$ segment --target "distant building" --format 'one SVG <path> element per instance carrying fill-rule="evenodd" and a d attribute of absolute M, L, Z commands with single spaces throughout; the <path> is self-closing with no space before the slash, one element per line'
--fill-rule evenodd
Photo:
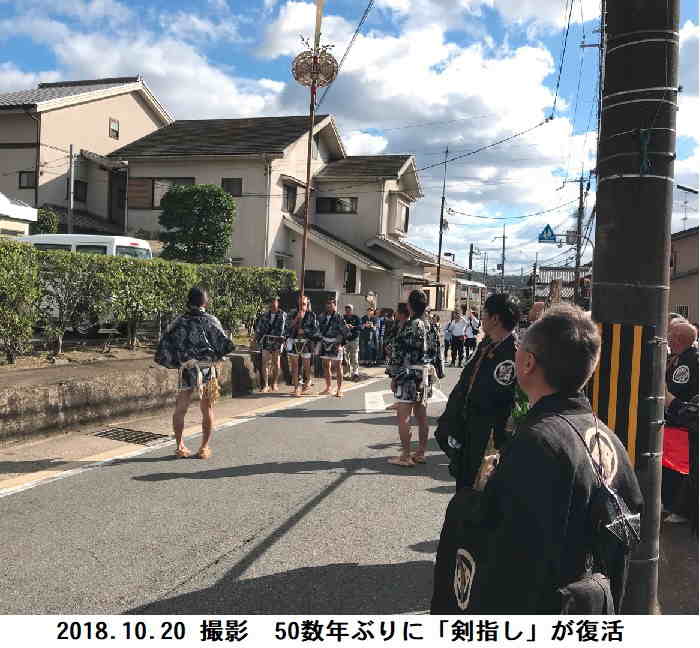
<path fill-rule="evenodd" d="M 669 311 L 679 313 L 697 325 L 698 321 L 698 226 L 690 229 L 674 233 L 671 237 L 671 274 L 669 304 Z"/>

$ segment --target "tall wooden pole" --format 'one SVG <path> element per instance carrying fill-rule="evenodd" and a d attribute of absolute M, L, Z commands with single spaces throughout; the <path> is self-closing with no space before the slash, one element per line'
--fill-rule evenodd
<path fill-rule="evenodd" d="M 440 286 L 442 250 L 443 241 L 444 219 L 445 196 L 446 192 L 446 175 L 447 169 L 448 147 L 446 147 L 445 152 L 444 170 L 440 217 L 439 230 L 439 246 L 438 253 L 437 274 L 436 279 L 438 295 L 442 294 Z M 442 298 L 436 303 L 436 308 L 439 310 L 443 309 Z"/>
<path fill-rule="evenodd" d="M 314 79 L 310 87 L 309 122 L 309 131 L 307 147 L 307 154 L 305 200 L 304 225 L 302 247 L 302 254 L 300 278 L 299 312 L 301 311 L 304 298 L 306 259 L 308 241 L 311 189 L 311 168 L 312 148 L 315 122 L 316 96 L 317 86 Z M 318 67 L 318 58 L 320 43 L 321 24 L 324 0 L 316 0 L 316 18 L 314 38 L 314 51 L 313 64 L 314 68 Z"/>

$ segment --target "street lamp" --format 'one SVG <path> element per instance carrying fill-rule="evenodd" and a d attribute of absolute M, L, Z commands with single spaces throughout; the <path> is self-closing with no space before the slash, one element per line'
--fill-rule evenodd
<path fill-rule="evenodd" d="M 300 278 L 299 310 L 301 311 L 304 295 L 304 291 L 309 222 L 312 144 L 315 121 L 316 95 L 317 88 L 329 85 L 336 77 L 338 73 L 338 63 L 329 51 L 327 46 L 320 47 L 320 30 L 324 0 L 316 0 L 316 22 L 313 48 L 300 53 L 294 60 L 292 64 L 292 73 L 296 81 L 310 88 L 309 119 L 309 133 L 307 151 L 307 158 L 304 225 L 302 248 L 302 256 Z"/>

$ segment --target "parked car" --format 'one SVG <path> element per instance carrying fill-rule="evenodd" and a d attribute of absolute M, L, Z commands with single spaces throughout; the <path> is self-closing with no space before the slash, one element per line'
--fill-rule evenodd
<path fill-rule="evenodd" d="M 145 240 L 124 236 L 93 235 L 87 234 L 38 234 L 18 238 L 19 241 L 29 243 L 39 250 L 59 250 L 115 256 L 126 256 L 141 259 L 152 259 L 152 254 L 150 243 Z"/>

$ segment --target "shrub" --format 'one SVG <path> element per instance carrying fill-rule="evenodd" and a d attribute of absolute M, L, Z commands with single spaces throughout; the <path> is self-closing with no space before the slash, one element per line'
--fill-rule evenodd
<path fill-rule="evenodd" d="M 36 320 L 36 309 L 39 299 L 38 266 L 36 250 L 29 245 L 13 241 L 0 240 L 0 351 L 4 353 L 9 363 L 15 363 L 17 355 L 24 351 L 31 339 L 33 326 Z"/>
<path fill-rule="evenodd" d="M 109 276 L 107 267 L 100 264 L 96 255 L 80 254 L 62 251 L 44 252 L 39 251 L 38 256 L 40 268 L 40 290 L 39 313 L 46 324 L 45 333 L 57 339 L 57 352 L 62 353 L 63 337 L 67 328 L 71 327 L 75 328 L 86 323 L 94 324 L 108 307 L 108 296 Z"/>
<path fill-rule="evenodd" d="M 162 211 L 159 217 L 159 224 L 166 229 L 158 234 L 165 245 L 162 254 L 163 259 L 179 260 L 194 263 L 222 263 L 230 243 L 236 211 L 235 201 L 226 191 L 215 185 L 174 185 L 161 200 Z"/>
<path fill-rule="evenodd" d="M 59 229 L 59 217 L 54 211 L 45 207 L 39 209 L 37 215 L 37 222 L 30 224 L 30 234 L 49 234 L 58 233 Z"/>

